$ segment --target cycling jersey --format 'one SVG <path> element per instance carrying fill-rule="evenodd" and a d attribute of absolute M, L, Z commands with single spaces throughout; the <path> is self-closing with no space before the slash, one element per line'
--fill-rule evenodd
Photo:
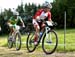
<path fill-rule="evenodd" d="M 43 9 L 39 9 L 33 17 L 33 22 L 32 22 L 34 26 L 36 26 L 39 30 L 40 27 L 38 26 L 42 26 L 35 20 L 38 19 L 45 19 L 46 21 L 50 21 L 51 19 L 51 12 L 47 11 L 49 12 L 45 12 Z M 44 24 L 41 25 L 44 26 Z M 38 17 L 40 18 L 37 18 Z"/>
<path fill-rule="evenodd" d="M 21 20 L 21 17 L 19 16 L 18 15 L 16 19 L 13 15 L 9 20 L 11 24 L 14 24 L 12 25 L 17 24 L 18 21 Z"/>
<path fill-rule="evenodd" d="M 49 12 L 44 12 L 44 10 L 43 9 L 39 9 L 33 17 L 33 19 L 37 19 L 38 15 L 40 18 L 41 19 L 47 18 L 47 20 L 50 20 L 51 18 L 51 12 L 47 11 Z"/>

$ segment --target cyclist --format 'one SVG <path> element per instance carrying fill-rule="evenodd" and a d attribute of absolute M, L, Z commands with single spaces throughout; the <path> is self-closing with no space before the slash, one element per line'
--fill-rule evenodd
<path fill-rule="evenodd" d="M 21 21 L 23 27 L 25 27 L 24 23 L 22 19 L 19 15 L 19 14 L 16 10 L 14 13 L 13 11 L 13 16 L 11 17 L 10 18 L 7 23 L 10 29 L 11 34 L 14 34 L 15 32 L 15 28 L 16 30 L 21 28 L 20 27 L 20 26 L 17 25 L 18 21 Z"/>
<path fill-rule="evenodd" d="M 34 37 L 34 45 L 37 45 L 37 40 L 38 40 L 38 37 L 41 37 L 39 36 L 39 31 L 40 31 L 41 27 L 43 31 L 44 26 L 46 25 L 44 23 L 37 20 L 41 20 L 42 19 L 46 21 L 52 22 L 52 20 L 51 20 L 51 13 L 50 10 L 51 10 L 52 6 L 50 3 L 46 2 L 43 4 L 43 8 L 42 9 L 40 9 L 35 13 L 35 15 L 33 16 L 33 24 L 36 31 L 35 33 L 35 37 Z M 42 35 L 42 32 L 40 34 Z M 38 21 L 38 22 L 37 21 Z"/>

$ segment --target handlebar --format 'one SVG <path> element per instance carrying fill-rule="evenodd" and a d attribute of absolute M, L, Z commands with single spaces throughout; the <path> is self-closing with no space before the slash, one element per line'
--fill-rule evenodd
<path fill-rule="evenodd" d="M 37 20 L 38 23 L 39 21 L 45 23 L 46 25 L 49 25 L 47 24 L 47 21 L 44 20 L 44 19 L 39 19 L 39 20 Z M 54 27 L 57 26 L 57 22 L 50 21 L 50 23 L 52 23 L 52 26 L 54 26 Z M 48 23 L 49 23 L 49 22 Z"/>

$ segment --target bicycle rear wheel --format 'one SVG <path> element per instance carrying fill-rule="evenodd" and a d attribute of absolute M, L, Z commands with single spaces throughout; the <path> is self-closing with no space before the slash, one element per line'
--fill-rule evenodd
<path fill-rule="evenodd" d="M 36 46 L 34 44 L 34 40 L 35 32 L 31 33 L 29 33 L 27 38 L 26 45 L 28 52 L 33 52 L 36 48 Z"/>
<path fill-rule="evenodd" d="M 15 38 L 15 40 L 16 50 L 20 50 L 21 48 L 21 37 L 20 33 L 16 33 Z"/>
<path fill-rule="evenodd" d="M 53 31 L 51 31 L 44 35 L 42 42 L 42 47 L 43 51 L 47 54 L 51 54 L 56 50 L 58 42 L 58 38 L 56 32 L 52 30 Z"/>
<path fill-rule="evenodd" d="M 12 48 L 13 46 L 13 41 L 12 40 L 13 38 L 11 34 L 10 33 L 7 40 L 8 42 L 8 48 Z"/>

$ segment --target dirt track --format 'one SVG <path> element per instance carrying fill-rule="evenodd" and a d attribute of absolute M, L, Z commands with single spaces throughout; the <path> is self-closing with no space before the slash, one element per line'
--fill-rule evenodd
<path fill-rule="evenodd" d="M 75 52 L 67 53 L 56 53 L 56 52 L 50 55 L 46 55 L 45 53 L 39 51 L 35 51 L 32 53 L 28 53 L 27 50 L 23 49 L 19 51 L 17 51 L 14 49 L 9 49 L 6 47 L 0 47 L 0 57 L 75 57 Z"/>

